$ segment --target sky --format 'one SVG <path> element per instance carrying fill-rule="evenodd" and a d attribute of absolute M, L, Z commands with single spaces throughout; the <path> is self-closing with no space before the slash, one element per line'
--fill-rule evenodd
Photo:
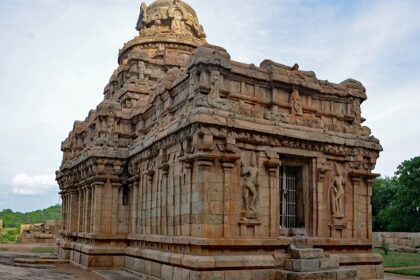
<path fill-rule="evenodd" d="M 132 0 L 0 0 L 0 118 L 3 122 L 0 126 L 0 208 L 24 212 L 47 207 L 60 202 L 54 176 L 61 162 L 60 142 L 66 138 L 76 119 L 81 120 L 103 99 L 102 91 L 117 64 L 118 50 L 138 33 L 135 29 L 141 1 Z M 265 58 L 288 65 L 299 64 L 301 70 L 314 70 L 318 78 L 338 83 L 350 78 L 361 81 L 367 89 L 368 99 L 362 106 L 363 116 L 367 119 L 366 123 L 384 147 L 375 170 L 385 176 L 392 176 L 401 161 L 420 155 L 420 0 L 259 0 L 211 0 L 186 0 L 196 11 L 208 37 L 208 43 L 225 47 L 234 60 L 259 65 Z"/>

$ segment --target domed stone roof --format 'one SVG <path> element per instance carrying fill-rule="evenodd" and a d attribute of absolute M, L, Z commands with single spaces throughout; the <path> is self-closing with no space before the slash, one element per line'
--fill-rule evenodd
<path fill-rule="evenodd" d="M 175 3 L 173 2 L 178 2 L 178 5 L 182 7 L 186 10 L 192 15 L 197 18 L 197 15 L 195 11 L 191 6 L 186 3 L 181 1 L 165 0 L 156 0 L 158 1 L 154 1 L 148 8 L 148 10 L 152 10 L 157 9 L 163 7 L 169 7 Z"/>
<path fill-rule="evenodd" d="M 142 36 L 152 36 L 164 34 L 168 34 L 177 35 L 177 37 L 191 37 L 195 39 L 205 39 L 206 36 L 201 25 L 200 24 L 196 13 L 194 9 L 183 1 L 177 0 L 156 0 L 148 7 L 146 3 L 142 3 L 139 17 L 136 28 Z"/>
<path fill-rule="evenodd" d="M 206 37 L 203 28 L 200 24 L 195 10 L 185 2 L 178 0 L 157 0 L 149 5 L 143 2 L 140 8 L 140 14 L 137 22 L 136 29 L 140 32 L 138 36 L 126 43 L 120 51 L 118 60 L 120 64 L 129 54 L 134 48 L 149 49 L 154 49 L 161 50 L 167 48 L 183 50 L 190 52 L 194 49 L 206 43 Z"/>

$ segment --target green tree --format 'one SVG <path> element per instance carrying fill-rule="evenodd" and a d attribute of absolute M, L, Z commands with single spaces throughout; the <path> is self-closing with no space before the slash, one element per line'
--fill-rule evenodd
<path fill-rule="evenodd" d="M 373 231 L 391 231 L 414 232 L 420 231 L 420 157 L 415 157 L 400 164 L 397 169 L 393 178 L 378 178 L 373 187 L 372 205 L 373 223 Z"/>
<path fill-rule="evenodd" d="M 395 199 L 385 213 L 391 217 L 389 228 L 390 231 L 399 231 L 416 232 L 420 231 L 420 157 L 415 157 L 400 164 L 397 169 L 396 174 L 398 182 L 398 188 Z"/>
<path fill-rule="evenodd" d="M 373 231 L 387 231 L 389 223 L 389 218 L 385 210 L 389 207 L 395 198 L 397 192 L 398 186 L 398 181 L 396 177 L 391 178 L 387 177 L 385 178 L 378 178 L 375 182 L 373 186 L 373 193 L 371 202 L 372 204 L 373 226 Z"/>
<path fill-rule="evenodd" d="M 21 224 L 27 224 L 44 223 L 48 220 L 57 220 L 61 219 L 61 205 L 57 205 L 44 209 L 26 213 L 14 212 L 12 210 L 8 209 L 0 211 L 0 219 L 3 219 L 4 227 L 9 228 L 19 228 Z"/>

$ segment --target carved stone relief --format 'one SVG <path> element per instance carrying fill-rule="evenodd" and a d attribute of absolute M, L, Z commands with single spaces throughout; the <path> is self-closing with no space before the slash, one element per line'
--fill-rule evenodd
<path fill-rule="evenodd" d="M 332 214 L 334 218 L 339 219 L 343 219 L 345 215 L 345 187 L 346 185 L 344 172 L 340 166 L 336 162 L 334 165 L 334 173 L 331 185 L 330 184 L 331 200 L 331 204 Z"/>
<path fill-rule="evenodd" d="M 220 96 L 221 82 L 221 76 L 219 71 L 212 71 L 210 75 L 211 85 L 211 87 L 209 95 L 210 97 L 217 98 Z"/>
<path fill-rule="evenodd" d="M 301 98 L 299 92 L 297 88 L 293 88 L 293 90 L 290 98 L 291 106 L 291 114 L 293 115 L 302 116 L 303 112 L 302 111 L 302 107 Z"/>
<path fill-rule="evenodd" d="M 259 172 L 256 157 L 256 155 L 253 151 L 249 162 L 242 160 L 240 173 L 242 180 L 242 191 L 243 207 L 244 211 L 242 214 L 242 219 L 258 219 L 259 213 L 258 207 L 259 191 Z"/>

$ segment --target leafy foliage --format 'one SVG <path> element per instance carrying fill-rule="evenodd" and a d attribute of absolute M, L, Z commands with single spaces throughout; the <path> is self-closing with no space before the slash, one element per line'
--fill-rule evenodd
<path fill-rule="evenodd" d="M 416 232 L 420 231 L 420 157 L 416 157 L 406 161 L 399 165 L 394 178 L 381 178 L 377 179 L 373 187 L 372 207 L 373 221 L 373 231 L 387 231 Z"/>
<path fill-rule="evenodd" d="M 13 228 L 9 229 L 5 229 L 4 232 L 0 233 L 0 244 L 15 243 L 19 234 L 19 229 Z"/>
<path fill-rule="evenodd" d="M 19 228 L 21 224 L 29 224 L 44 223 L 48 220 L 57 220 L 61 219 L 61 205 L 56 205 L 45 209 L 26 213 L 14 212 L 9 209 L 4 210 L 0 212 L 0 219 L 2 219 L 5 228 Z"/>

